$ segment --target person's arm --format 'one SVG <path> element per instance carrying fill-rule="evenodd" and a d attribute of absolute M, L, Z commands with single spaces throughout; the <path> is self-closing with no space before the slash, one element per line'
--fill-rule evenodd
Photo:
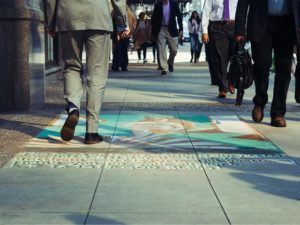
<path fill-rule="evenodd" d="M 248 11 L 250 0 L 239 0 L 237 6 L 235 18 L 235 40 L 238 42 L 245 41 L 246 31 L 246 27 Z"/>
<path fill-rule="evenodd" d="M 45 0 L 46 14 L 46 26 L 48 33 L 52 36 L 56 35 L 55 34 L 56 20 L 57 3 L 57 0 Z"/>
<path fill-rule="evenodd" d="M 201 26 L 202 24 L 202 29 L 203 33 L 208 34 L 208 28 L 210 17 L 211 12 L 212 8 L 212 0 L 205 0 L 203 9 L 201 21 L 202 21 Z"/>
<path fill-rule="evenodd" d="M 179 6 L 176 2 L 175 6 L 175 10 L 177 19 L 177 21 L 179 28 L 179 32 L 181 33 L 183 32 L 183 28 L 182 15 L 179 8 Z"/>
<path fill-rule="evenodd" d="M 154 7 L 153 14 L 152 12 L 151 19 L 151 31 L 152 39 L 154 39 L 155 41 L 156 37 L 157 26 L 158 10 L 158 4 L 155 4 Z"/>
<path fill-rule="evenodd" d="M 205 0 L 203 9 L 201 21 L 203 22 L 201 24 L 203 33 L 202 34 L 202 40 L 204 43 L 208 43 L 209 41 L 208 28 L 210 17 L 210 16 L 212 9 L 212 0 Z"/>
<path fill-rule="evenodd" d="M 127 9 L 126 0 L 111 0 L 111 2 L 113 10 L 113 14 L 114 20 L 116 24 L 116 31 L 119 33 L 120 37 L 125 37 L 129 35 L 130 31 L 128 23 Z"/>

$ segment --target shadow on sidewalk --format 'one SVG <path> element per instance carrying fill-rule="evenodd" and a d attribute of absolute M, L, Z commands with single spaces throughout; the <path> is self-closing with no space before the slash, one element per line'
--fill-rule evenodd
<path fill-rule="evenodd" d="M 111 224 L 112 225 L 125 225 L 127 224 L 118 221 L 106 218 L 90 215 L 89 215 L 85 224 L 89 224 L 90 225 L 95 224 L 95 225 L 99 224 L 103 224 L 107 225 Z M 82 224 L 82 223 L 78 221 L 80 221 L 82 220 L 82 216 L 76 214 L 72 214 L 74 215 L 66 216 L 66 219 L 70 220 L 70 221 L 75 223 L 73 224 Z"/>
<path fill-rule="evenodd" d="M 292 200 L 299 201 L 300 199 L 300 175 L 299 166 L 300 158 L 294 157 L 288 157 L 282 160 L 275 160 L 268 163 L 273 164 L 272 167 L 274 169 L 266 169 L 250 170 L 234 167 L 227 167 L 227 168 L 235 171 L 230 173 L 231 176 L 246 183 L 250 184 L 252 189 L 268 194 Z M 273 206 L 279 208 L 282 206 Z"/>

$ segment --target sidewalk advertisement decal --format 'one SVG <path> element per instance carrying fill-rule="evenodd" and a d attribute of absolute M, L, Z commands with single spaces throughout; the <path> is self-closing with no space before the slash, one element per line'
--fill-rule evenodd
<path fill-rule="evenodd" d="M 141 113 L 136 112 L 119 115 L 106 113 L 101 115 L 99 127 L 100 132 L 105 138 L 105 142 L 91 146 L 97 148 L 101 147 L 106 148 L 123 148 L 137 148 L 141 149 L 154 148 L 169 148 L 175 150 L 194 149 L 198 151 L 210 152 L 211 153 L 232 151 L 248 153 L 265 152 L 281 152 L 281 150 L 245 122 L 234 116 L 211 116 L 195 114 L 186 114 L 178 116 L 169 112 L 163 113 Z M 83 141 L 85 133 L 85 116 L 81 114 L 79 123 L 76 129 L 75 136 L 73 140 L 69 142 L 62 141 L 60 137 L 60 130 L 67 116 L 63 115 L 57 120 L 49 126 L 28 144 L 28 147 L 49 148 L 55 148 L 59 147 L 68 148 L 80 148 L 84 146 Z"/>
<path fill-rule="evenodd" d="M 66 118 L 65 114 L 61 116 L 38 135 L 30 141 L 26 147 L 27 151 L 18 154 L 8 163 L 7 167 L 27 167 L 74 168 L 96 168 L 117 169 L 189 169 L 218 168 L 236 166 L 246 166 L 252 168 L 258 168 L 257 164 L 272 165 L 272 163 L 293 164 L 284 152 L 245 122 L 232 115 L 223 116 L 188 113 L 180 115 L 168 111 L 151 113 L 133 111 L 120 114 L 106 112 L 100 116 L 99 132 L 104 136 L 104 142 L 93 145 L 83 145 L 85 130 L 85 116 L 81 114 L 79 123 L 76 128 L 75 136 L 73 140 L 69 142 L 62 141 L 60 137 L 60 130 Z"/>

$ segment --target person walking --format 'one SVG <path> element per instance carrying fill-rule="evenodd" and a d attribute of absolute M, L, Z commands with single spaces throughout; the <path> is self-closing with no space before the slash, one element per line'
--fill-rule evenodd
<path fill-rule="evenodd" d="M 295 24 L 297 37 L 296 41 L 297 46 L 296 51 L 297 57 L 297 61 L 296 68 L 294 76 L 295 76 L 295 91 L 294 96 L 297 103 L 300 103 L 300 39 L 299 35 L 300 29 L 300 0 L 295 0 L 291 3 L 293 3 L 293 12 L 295 20 Z"/>
<path fill-rule="evenodd" d="M 212 42 L 209 47 L 212 48 L 211 55 L 215 60 L 213 67 L 215 67 L 214 71 L 217 77 L 217 82 L 219 89 L 218 98 L 225 98 L 228 91 L 232 94 L 234 93 L 234 88 L 232 84 L 228 84 L 227 73 L 228 64 L 231 58 L 234 53 L 236 47 L 236 43 L 234 39 L 234 28 L 236 8 L 238 0 L 205 0 L 202 15 L 202 39 L 205 44 Z"/>
<path fill-rule="evenodd" d="M 62 57 L 65 64 L 64 71 L 64 96 L 67 103 L 66 109 L 68 116 L 60 132 L 61 138 L 65 141 L 70 141 L 74 136 L 74 131 L 79 119 L 80 103 L 83 93 L 83 69 L 82 56 L 83 46 L 85 46 L 87 58 L 86 66 L 87 70 L 86 76 L 87 80 L 86 90 L 87 94 L 86 123 L 86 131 L 84 144 L 94 144 L 102 141 L 103 137 L 98 134 L 99 114 L 104 94 L 107 78 L 109 64 L 110 40 L 110 35 L 113 30 L 113 25 L 109 1 L 81 0 L 45 0 L 47 19 L 47 28 L 50 35 L 53 36 L 57 33 L 60 34 Z M 114 15 L 120 37 L 123 38 L 127 36 L 129 32 L 127 24 L 126 7 L 126 0 L 111 0 Z"/>
<path fill-rule="evenodd" d="M 130 33 L 127 37 L 123 38 L 119 38 L 118 33 L 119 32 L 114 32 L 113 37 L 112 35 L 113 47 L 113 57 L 111 69 L 114 71 L 119 71 L 120 68 L 121 70 L 122 71 L 128 71 L 128 66 L 129 62 L 128 55 L 128 47 L 130 42 L 130 38 L 132 34 L 132 31 L 134 31 L 136 27 L 137 22 L 135 17 L 128 5 L 127 7 L 128 25 L 130 29 Z M 115 27 L 116 26 L 116 22 L 114 22 Z"/>
<path fill-rule="evenodd" d="M 292 0 L 239 0 L 237 8 L 235 30 L 236 39 L 238 42 L 245 41 L 246 28 L 247 30 L 247 40 L 251 41 L 252 54 L 254 66 L 255 95 L 253 99 L 254 107 L 252 111 L 252 117 L 254 122 L 261 122 L 264 117 L 264 108 L 268 101 L 269 72 L 272 64 L 272 49 L 274 49 L 275 63 L 275 80 L 273 94 L 273 99 L 271 109 L 271 125 L 277 127 L 285 127 L 286 123 L 285 119 L 287 94 L 289 86 L 293 54 L 293 48 L 295 41 L 296 30 L 293 6 L 296 1 Z"/>
<path fill-rule="evenodd" d="M 190 36 L 191 58 L 190 62 L 198 63 L 202 47 L 202 41 L 200 44 L 199 37 L 199 33 L 201 30 L 200 21 L 201 23 L 201 21 L 197 12 L 198 11 L 193 11 L 191 14 L 191 16 L 188 22 L 189 36 Z"/>
<path fill-rule="evenodd" d="M 179 37 L 182 37 L 183 26 L 182 21 L 182 15 L 180 11 L 178 3 L 174 1 L 170 0 L 160 0 L 155 4 L 153 12 L 151 19 L 152 29 L 152 33 L 153 37 L 157 40 L 158 49 L 159 53 L 159 57 L 161 68 L 161 75 L 167 75 L 167 68 L 170 72 L 174 72 L 174 60 L 177 53 L 178 41 Z M 167 60 L 166 44 L 168 43 L 169 48 L 170 52 L 169 58 Z M 178 32 L 177 26 L 178 24 L 179 30 Z M 177 22 L 175 21 L 177 17 Z"/>
<path fill-rule="evenodd" d="M 139 15 L 139 19 L 138 20 L 136 29 L 134 35 L 134 48 L 137 49 L 138 57 L 139 62 L 141 59 L 141 51 L 143 51 L 143 63 L 147 63 L 147 46 L 151 39 L 150 31 L 151 27 L 147 19 L 146 13 L 145 12 L 141 12 Z"/>

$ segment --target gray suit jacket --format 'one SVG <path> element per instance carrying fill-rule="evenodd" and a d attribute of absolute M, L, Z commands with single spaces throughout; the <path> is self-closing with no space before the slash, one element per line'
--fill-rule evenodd
<path fill-rule="evenodd" d="M 63 31 L 90 30 L 100 30 L 112 32 L 113 28 L 112 14 L 117 26 L 117 31 L 124 31 L 127 26 L 126 0 L 48 0 L 44 0 L 45 2 L 47 14 L 46 19 L 47 27 L 58 32 Z M 111 2 L 113 13 L 111 11 L 109 1 Z"/>

